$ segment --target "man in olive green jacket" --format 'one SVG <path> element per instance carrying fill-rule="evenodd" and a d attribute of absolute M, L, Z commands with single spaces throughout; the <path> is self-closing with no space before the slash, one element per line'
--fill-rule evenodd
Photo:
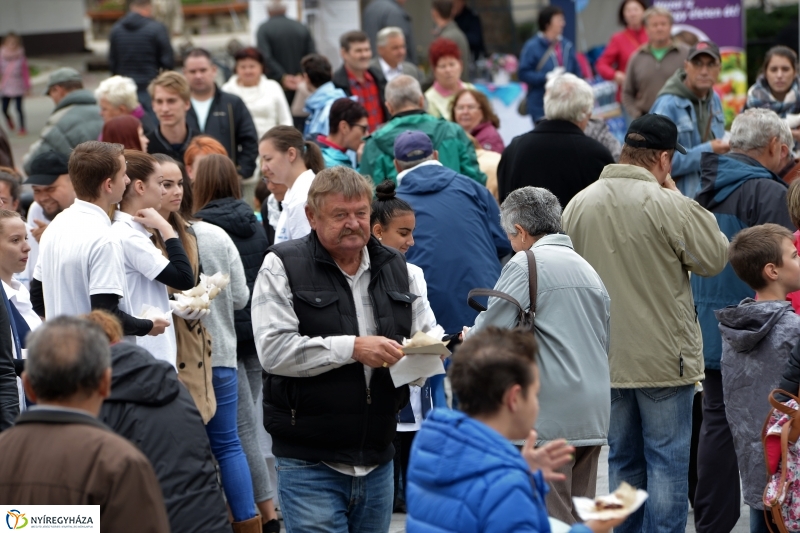
<path fill-rule="evenodd" d="M 394 165 L 394 141 L 399 134 L 411 130 L 419 130 L 428 135 L 439 154 L 440 164 L 485 185 L 487 177 L 480 169 L 475 149 L 463 129 L 456 123 L 433 117 L 424 111 L 424 99 L 419 82 L 413 77 L 406 75 L 399 75 L 387 84 L 385 92 L 386 105 L 393 118 L 366 139 L 360 163 L 359 171 L 362 175 L 371 177 L 376 185 L 387 179 L 396 182 L 397 171 Z"/>
<path fill-rule="evenodd" d="M 574 247 L 597 271 L 611 296 L 611 329 L 609 355 L 611 379 L 611 420 L 609 434 L 609 476 L 612 489 L 623 481 L 650 492 L 646 504 L 614 532 L 684 532 L 688 511 L 688 476 L 694 383 L 704 379 L 702 340 L 689 281 L 689 273 L 705 277 L 717 275 L 727 263 L 727 240 L 713 215 L 679 192 L 669 174 L 674 150 L 685 150 L 677 142 L 677 126 L 667 118 L 659 115 L 645 115 L 632 123 L 627 133 L 619 165 L 607 165 L 598 180 L 575 196 L 563 213 L 563 227 L 573 241 Z"/>

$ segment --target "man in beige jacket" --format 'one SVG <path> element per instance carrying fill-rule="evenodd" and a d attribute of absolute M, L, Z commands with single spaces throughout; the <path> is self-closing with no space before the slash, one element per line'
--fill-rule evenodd
<path fill-rule="evenodd" d="M 674 151 L 685 151 L 677 141 L 677 125 L 661 115 L 645 115 L 632 122 L 625 139 L 619 165 L 607 165 L 598 180 L 575 196 L 563 213 L 563 227 L 573 241 L 574 249 L 596 269 L 611 296 L 611 328 L 609 358 L 611 378 L 611 418 L 609 434 L 609 478 L 612 489 L 624 481 L 649 492 L 648 502 L 624 524 L 614 532 L 683 533 L 688 515 L 688 476 L 694 383 L 704 378 L 702 340 L 689 281 L 689 273 L 705 277 L 717 275 L 725 266 L 728 239 L 722 234 L 713 215 L 679 192 L 669 174 Z"/>

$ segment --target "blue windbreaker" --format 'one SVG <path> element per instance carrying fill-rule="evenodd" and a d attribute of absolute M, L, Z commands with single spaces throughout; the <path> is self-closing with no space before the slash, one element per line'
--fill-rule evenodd
<path fill-rule="evenodd" d="M 541 32 L 525 42 L 521 52 L 518 73 L 519 80 L 524 82 L 528 85 L 527 104 L 527 111 L 534 121 L 544 118 L 544 98 L 546 79 L 547 74 L 558 66 L 556 53 L 552 50 L 546 60 L 544 57 L 551 44 Z M 571 73 L 581 78 L 583 77 L 575 52 L 573 44 L 567 39 L 561 39 L 562 53 L 562 65 L 567 73 Z M 542 67 L 537 69 L 541 61 Z"/>
<path fill-rule="evenodd" d="M 703 152 L 701 162 L 701 191 L 696 198 L 699 204 L 714 214 L 721 230 L 730 240 L 742 229 L 766 223 L 777 223 L 794 232 L 794 227 L 788 212 L 786 201 L 787 185 L 776 175 L 747 155 L 736 153 L 725 155 Z M 714 312 L 729 306 L 738 305 L 743 299 L 754 296 L 754 291 L 736 276 L 731 265 L 727 264 L 721 273 L 712 277 L 691 276 L 691 285 L 703 339 L 704 360 L 706 368 L 720 370 L 722 344 L 718 321 Z"/>
<path fill-rule="evenodd" d="M 406 259 L 423 270 L 428 287 L 428 298 L 438 322 L 448 333 L 460 332 L 464 326 L 473 325 L 478 312 L 469 307 L 467 300 L 468 292 L 475 288 L 492 288 L 499 277 L 501 270 L 499 258 L 511 253 L 511 246 L 499 223 L 499 208 L 495 199 L 483 185 L 439 164 L 418 166 L 405 175 L 397 190 L 397 196 L 410 203 L 416 214 L 415 243 L 406 253 Z"/>
<path fill-rule="evenodd" d="M 423 424 L 413 443 L 409 464 L 406 500 L 408 511 L 406 529 L 407 533 L 551 533 L 544 499 L 548 489 L 539 470 L 533 474 L 518 450 L 505 438 L 487 425 L 470 418 L 462 412 L 436 408 Z M 570 533 L 590 533 L 590 529 L 580 523 L 571 528 Z"/>

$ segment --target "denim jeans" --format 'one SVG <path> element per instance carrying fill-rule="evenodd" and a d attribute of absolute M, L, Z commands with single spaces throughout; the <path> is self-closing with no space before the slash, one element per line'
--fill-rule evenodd
<path fill-rule="evenodd" d="M 615 533 L 685 533 L 688 513 L 688 473 L 691 435 L 692 405 L 694 385 L 676 387 L 627 389 L 611 389 L 611 418 L 608 438 L 609 446 L 609 483 L 612 491 L 623 481 L 649 492 L 649 498 L 642 507 L 622 524 L 614 529 Z"/>
<path fill-rule="evenodd" d="M 389 530 L 393 505 L 393 467 L 391 461 L 378 467 L 366 476 L 355 477 L 337 472 L 323 463 L 277 457 L 278 481 L 278 495 L 286 533 L 385 533 Z"/>
<path fill-rule="evenodd" d="M 247 461 L 243 451 L 237 428 L 237 414 L 238 384 L 236 368 L 214 367 L 212 371 L 212 382 L 217 402 L 217 411 L 206 427 L 212 451 L 219 464 L 223 488 L 235 522 L 244 521 L 256 516 L 254 496 L 251 476 Z"/>

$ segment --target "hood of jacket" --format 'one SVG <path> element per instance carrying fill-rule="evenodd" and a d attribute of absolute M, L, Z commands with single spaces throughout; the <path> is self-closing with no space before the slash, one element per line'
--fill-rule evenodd
<path fill-rule="evenodd" d="M 245 202 L 231 197 L 211 201 L 194 215 L 200 219 L 215 225 L 221 228 L 231 235 L 245 239 L 254 235 L 257 231 L 259 223 L 253 211 Z"/>
<path fill-rule="evenodd" d="M 385 125 L 370 137 L 375 140 L 382 153 L 389 154 L 394 160 L 394 141 L 399 134 L 407 130 L 418 130 L 427 134 L 431 139 L 434 149 L 438 147 L 448 134 L 449 124 L 461 128 L 456 124 L 430 115 L 423 109 L 401 112 L 397 114 Z"/>
<path fill-rule="evenodd" d="M 440 192 L 450 185 L 459 174 L 455 171 L 441 165 L 431 164 L 412 168 L 402 179 L 401 183 L 404 194 L 412 194 L 419 195 Z"/>
<path fill-rule="evenodd" d="M 305 105 L 305 112 L 313 113 L 325 107 L 328 102 L 338 99 L 347 97 L 344 91 L 334 86 L 333 82 L 326 82 L 314 91 L 307 99 Z"/>
<path fill-rule="evenodd" d="M 90 90 L 84 89 L 78 89 L 67 94 L 56 106 L 53 111 L 54 112 L 72 105 L 98 105 L 94 95 Z"/>
<path fill-rule="evenodd" d="M 755 179 L 769 179 L 780 183 L 784 183 L 779 177 L 754 159 L 744 154 L 738 153 L 730 153 L 726 155 L 721 155 L 711 152 L 704 152 L 701 156 L 701 191 L 698 196 L 700 203 L 707 209 L 711 210 L 724 201 L 748 180 Z"/>
<path fill-rule="evenodd" d="M 152 20 L 137 13 L 133 12 L 129 12 L 120 22 L 125 29 L 129 31 L 135 31 L 143 27 L 148 24 Z"/>
<path fill-rule="evenodd" d="M 529 475 L 529 469 L 521 455 L 508 440 L 498 433 L 460 411 L 440 409 L 435 409 L 425 423 L 425 440 L 437 442 L 442 454 L 435 455 L 419 453 L 415 457 L 418 461 L 415 470 L 417 475 L 428 487 L 445 486 L 480 478 L 491 472 L 501 469 L 518 469 Z"/>
<path fill-rule="evenodd" d="M 794 312 L 790 302 L 786 301 L 769 301 L 759 302 L 751 298 L 746 298 L 737 306 L 730 306 L 714 312 L 719 322 L 719 328 L 722 336 L 736 352 L 747 352 L 751 350 L 770 333 L 773 328 L 786 313 Z"/>
<path fill-rule="evenodd" d="M 686 77 L 686 73 L 683 68 L 680 68 L 670 77 L 657 96 L 666 95 L 673 95 L 688 100 L 692 105 L 695 111 L 697 126 L 697 130 L 700 134 L 701 139 L 706 139 L 705 132 L 709 129 L 709 125 L 712 115 L 711 105 L 714 93 L 713 89 L 709 91 L 706 97 L 702 100 L 685 85 L 684 81 Z"/>
<path fill-rule="evenodd" d="M 163 406 L 175 400 L 179 393 L 179 383 L 174 369 L 168 362 L 157 360 L 145 349 L 129 342 L 121 342 L 111 346 L 112 362 L 112 378 L 111 395 L 105 402 L 122 402 L 153 406 Z"/>

